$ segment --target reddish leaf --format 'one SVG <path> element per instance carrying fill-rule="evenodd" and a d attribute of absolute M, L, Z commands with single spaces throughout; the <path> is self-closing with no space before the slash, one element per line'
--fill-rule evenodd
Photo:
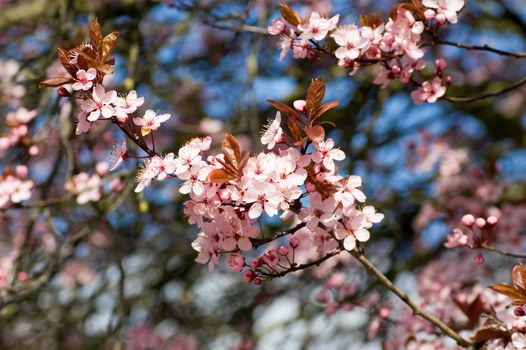
<path fill-rule="evenodd" d="M 307 113 L 310 121 L 312 121 L 312 117 L 315 115 L 316 111 L 320 106 L 322 101 L 325 94 L 325 83 L 322 77 L 318 77 L 313 80 L 309 86 L 307 93 L 306 103 Z"/>
<path fill-rule="evenodd" d="M 100 54 L 103 40 L 101 29 L 100 25 L 97 19 L 93 19 L 91 22 L 90 26 L 89 31 L 91 42 L 92 45 L 96 52 Z"/>
<path fill-rule="evenodd" d="M 235 178 L 234 177 L 234 176 L 224 169 L 214 169 L 209 173 L 208 177 L 208 181 L 215 184 L 221 184 L 229 181 Z"/>
<path fill-rule="evenodd" d="M 100 63 L 105 63 L 105 62 L 109 57 L 116 44 L 119 37 L 119 33 L 117 32 L 112 32 L 104 37 L 102 44 L 102 57 L 100 61 Z"/>
<path fill-rule="evenodd" d="M 526 295 L 520 291 L 509 285 L 505 284 L 496 284 L 489 287 L 491 288 L 491 289 L 500 294 L 502 294 L 509 297 L 513 299 L 512 303 L 515 305 L 520 305 L 526 303 Z"/>
<path fill-rule="evenodd" d="M 316 126 L 306 128 L 306 133 L 309 138 L 310 139 L 315 142 L 322 142 L 325 138 L 325 131 L 323 127 L 319 125 L 314 125 Z"/>
<path fill-rule="evenodd" d="M 510 338 L 510 334 L 505 327 L 493 321 L 488 321 L 478 330 L 472 338 L 472 342 L 476 344 L 484 342 L 488 340 L 501 338 L 508 339 Z"/>
<path fill-rule="evenodd" d="M 98 71 L 104 74 L 112 74 L 114 70 L 114 65 L 106 64 L 100 64 L 95 67 Z"/>
<path fill-rule="evenodd" d="M 76 75 L 77 69 L 70 62 L 69 56 L 69 52 L 61 48 L 57 49 L 59 59 L 64 68 L 66 69 L 71 76 L 75 77 Z"/>
<path fill-rule="evenodd" d="M 334 100 L 336 101 L 331 101 L 324 104 L 319 107 L 313 114 L 310 118 L 311 123 L 313 122 L 320 117 L 325 113 L 331 109 L 334 108 L 339 105 L 339 100 Z"/>
<path fill-rule="evenodd" d="M 371 15 L 360 15 L 360 26 L 367 26 L 373 28 L 373 29 L 381 25 L 383 22 L 379 15 L 375 13 Z"/>
<path fill-rule="evenodd" d="M 222 143 L 222 150 L 225 155 L 225 160 L 230 164 L 237 170 L 241 159 L 241 154 L 239 145 L 235 137 L 231 133 L 227 133 Z"/>
<path fill-rule="evenodd" d="M 270 99 L 266 101 L 283 114 L 289 117 L 290 118 L 294 119 L 302 124 L 305 124 L 299 113 L 294 109 L 291 107 L 277 101 L 271 100 Z"/>
<path fill-rule="evenodd" d="M 302 140 L 301 132 L 300 129 L 297 124 L 293 119 L 288 119 L 287 124 L 290 131 L 290 133 L 294 142 L 295 143 L 296 143 Z"/>
<path fill-rule="evenodd" d="M 297 26 L 302 23 L 302 19 L 299 14 L 284 3 L 281 3 L 279 6 L 281 15 L 285 20 L 286 21 L 293 26 Z"/>
<path fill-rule="evenodd" d="M 42 88 L 53 87 L 57 87 L 66 84 L 73 83 L 75 80 L 71 78 L 65 77 L 56 77 L 58 78 L 53 78 L 45 80 L 39 83 L 39 87 Z"/>
<path fill-rule="evenodd" d="M 521 265 L 522 264 L 518 264 L 516 265 L 515 265 L 512 271 L 512 278 L 513 286 L 518 290 L 522 292 L 523 294 L 526 293 L 526 289 L 525 285 L 526 279 L 526 268 Z"/>

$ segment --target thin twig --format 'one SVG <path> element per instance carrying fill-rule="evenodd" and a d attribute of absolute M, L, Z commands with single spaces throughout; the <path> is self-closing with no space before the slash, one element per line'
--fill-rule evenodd
<path fill-rule="evenodd" d="M 435 316 L 419 307 L 407 294 L 400 289 L 392 282 L 362 253 L 353 250 L 349 252 L 353 256 L 370 272 L 378 279 L 378 281 L 384 285 L 402 301 L 411 308 L 414 314 L 423 318 L 430 322 L 440 329 L 445 334 L 456 341 L 458 345 L 462 346 L 469 349 L 474 349 L 474 346 L 446 324 Z"/>
<path fill-rule="evenodd" d="M 526 58 L 526 53 L 521 53 L 511 52 L 491 47 L 486 44 L 482 45 L 473 45 L 455 42 L 438 38 L 435 38 L 435 43 L 443 45 L 452 46 L 463 49 L 470 50 L 485 51 L 494 53 L 499 55 L 513 57 L 518 59 L 522 58 Z"/>
<path fill-rule="evenodd" d="M 472 102 L 503 95 L 525 84 L 526 84 L 526 76 L 512 85 L 500 90 L 494 92 L 481 94 L 479 95 L 468 97 L 443 97 L 443 99 L 453 103 L 457 103 Z"/>
<path fill-rule="evenodd" d="M 522 254 L 509 252 L 501 250 L 492 246 L 488 244 L 485 243 L 481 245 L 481 248 L 489 251 L 495 253 L 505 256 L 516 258 L 525 258 L 526 260 L 526 254 Z"/>

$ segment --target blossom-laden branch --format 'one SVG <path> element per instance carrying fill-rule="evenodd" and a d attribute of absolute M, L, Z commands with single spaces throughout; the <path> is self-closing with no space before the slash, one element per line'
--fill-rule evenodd
<path fill-rule="evenodd" d="M 458 345 L 470 349 L 474 349 L 474 345 L 462 337 L 454 330 L 442 321 L 416 304 L 407 294 L 400 289 L 385 276 L 363 253 L 356 251 L 351 251 L 350 254 L 354 256 L 378 281 L 386 287 L 402 301 L 411 308 L 414 314 L 423 318 L 430 322 L 442 331 L 443 333 L 456 341 Z"/>
<path fill-rule="evenodd" d="M 446 96 L 447 88 L 452 84 L 452 77 L 443 73 L 448 63 L 443 59 L 435 60 L 434 76 L 429 79 L 422 79 L 422 73 L 427 64 L 424 58 L 427 37 L 433 45 L 446 45 L 469 50 L 481 50 L 516 58 L 526 58 L 526 53 L 515 53 L 490 47 L 486 45 L 481 46 L 464 44 L 438 38 L 439 29 L 448 23 L 454 24 L 458 21 L 457 14 L 464 6 L 464 0 L 414 0 L 408 3 L 402 3 L 394 6 L 387 22 L 383 22 L 378 16 L 361 16 L 360 27 L 354 24 L 338 25 L 340 14 L 326 19 L 313 11 L 308 19 L 304 19 L 296 12 L 285 4 L 280 5 L 282 18 L 274 19 L 268 29 L 269 35 L 280 35 L 281 60 L 291 51 L 294 59 L 303 59 L 318 60 L 322 54 L 337 58 L 339 67 L 351 69 L 350 75 L 354 75 L 360 68 L 373 65 L 381 66 L 373 83 L 386 87 L 394 80 L 416 87 L 410 95 L 415 103 L 433 103 L 441 99 L 456 103 L 477 101 L 498 96 L 519 88 L 526 82 L 526 78 L 499 91 L 468 97 Z"/>

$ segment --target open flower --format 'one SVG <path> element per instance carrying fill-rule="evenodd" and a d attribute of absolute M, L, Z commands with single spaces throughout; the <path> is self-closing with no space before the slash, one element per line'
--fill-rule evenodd
<path fill-rule="evenodd" d="M 446 19 L 451 23 L 457 23 L 457 13 L 463 8 L 464 4 L 464 0 L 423 0 L 422 3 L 425 6 L 432 9 L 436 9 L 437 13 L 435 17 L 438 23 L 443 24 L 445 23 Z"/>
<path fill-rule="evenodd" d="M 106 92 L 102 85 L 97 85 L 94 90 L 92 95 L 92 99 L 87 99 L 83 101 L 81 105 L 81 109 L 89 114 L 87 118 L 88 121 L 93 122 L 97 120 L 102 116 L 103 118 L 108 119 L 114 115 L 115 111 L 111 104 L 115 101 L 117 94 L 114 90 Z"/>
<path fill-rule="evenodd" d="M 147 110 L 142 118 L 133 118 L 133 121 L 136 125 L 141 127 L 141 135 L 144 136 L 148 135 L 152 131 L 157 130 L 160 126 L 161 123 L 166 121 L 170 118 L 170 114 L 166 114 L 158 115 L 152 110 Z"/>
<path fill-rule="evenodd" d="M 281 115 L 279 111 L 278 111 L 274 120 L 268 125 L 267 129 L 264 133 L 261 138 L 261 144 L 266 145 L 269 150 L 273 149 L 277 143 L 281 142 L 283 138 L 283 131 L 280 125 L 281 121 Z"/>
<path fill-rule="evenodd" d="M 137 97 L 137 94 L 135 90 L 131 90 L 125 97 L 118 97 L 115 102 L 116 107 L 115 110 L 115 114 L 120 123 L 125 123 L 128 119 L 128 115 L 134 113 L 138 108 L 144 104 L 144 97 Z"/>
<path fill-rule="evenodd" d="M 86 91 L 91 89 L 93 85 L 93 80 L 96 78 L 97 72 L 95 68 L 89 68 L 87 72 L 83 69 L 82 69 L 76 72 L 76 76 L 77 80 L 72 86 L 73 90 L 82 90 Z"/>
<path fill-rule="evenodd" d="M 329 19 L 323 17 L 317 12 L 313 11 L 306 25 L 302 24 L 298 25 L 298 30 L 302 31 L 301 37 L 302 39 L 309 40 L 309 39 L 322 40 L 326 37 L 329 32 L 335 29 L 337 24 L 339 20 L 339 15 L 336 15 Z"/>

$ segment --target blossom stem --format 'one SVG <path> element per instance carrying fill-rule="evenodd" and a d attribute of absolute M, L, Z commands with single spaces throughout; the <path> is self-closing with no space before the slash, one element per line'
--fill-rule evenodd
<path fill-rule="evenodd" d="M 490 93 L 486 93 L 474 96 L 468 97 L 449 97 L 445 96 L 444 99 L 450 102 L 456 103 L 460 103 L 473 102 L 489 98 L 498 96 L 503 95 L 520 87 L 526 83 L 526 76 L 515 83 L 507 87 L 497 91 Z"/>
<path fill-rule="evenodd" d="M 521 53 L 511 52 L 491 47 L 487 45 L 472 45 L 455 42 L 438 38 L 435 38 L 435 43 L 443 45 L 452 46 L 463 49 L 470 50 L 486 51 L 491 52 L 504 56 L 508 56 L 519 59 L 522 58 L 526 58 L 526 53 Z"/>
<path fill-rule="evenodd" d="M 486 243 L 481 244 L 481 248 L 489 251 L 495 253 L 509 257 L 516 258 L 526 258 L 526 254 L 522 254 L 509 252 L 501 250 L 490 245 Z"/>
<path fill-rule="evenodd" d="M 349 251 L 349 253 L 355 257 L 365 268 L 375 276 L 377 280 L 388 288 L 392 292 L 403 302 L 411 308 L 414 314 L 423 318 L 435 325 L 438 328 L 445 334 L 456 341 L 459 346 L 470 349 L 474 349 L 474 346 L 446 324 L 435 316 L 419 307 L 407 294 L 400 289 L 383 274 L 363 253 L 355 251 Z"/>

